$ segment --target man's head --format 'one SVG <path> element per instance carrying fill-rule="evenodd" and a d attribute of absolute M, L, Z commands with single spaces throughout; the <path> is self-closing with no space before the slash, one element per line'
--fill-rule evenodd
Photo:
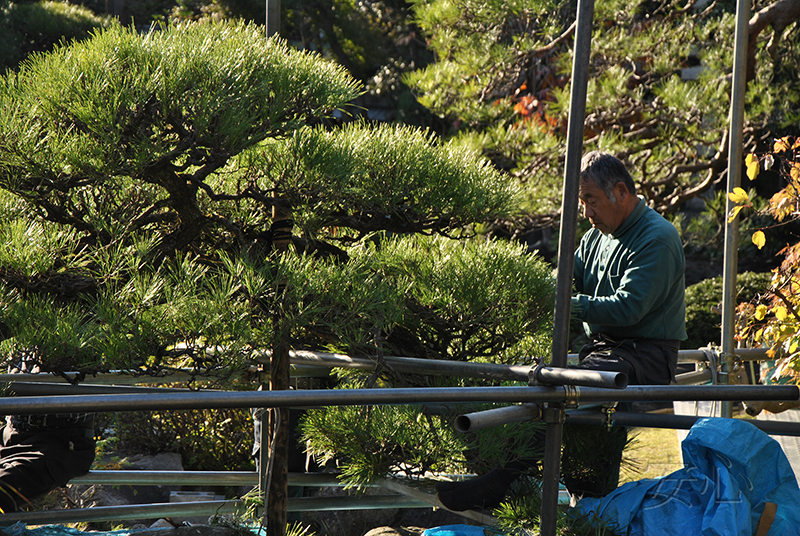
<path fill-rule="evenodd" d="M 609 154 L 594 151 L 585 155 L 582 160 L 579 194 L 579 199 L 584 212 L 584 216 L 589 219 L 593 226 L 605 234 L 613 233 L 633 211 L 638 203 L 634 183 L 629 173 L 622 162 L 615 157 Z"/>

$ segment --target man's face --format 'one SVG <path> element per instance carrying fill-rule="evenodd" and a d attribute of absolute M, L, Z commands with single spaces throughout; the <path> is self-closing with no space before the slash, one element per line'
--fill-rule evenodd
<path fill-rule="evenodd" d="M 612 202 L 603 190 L 597 186 L 594 180 L 588 179 L 589 180 L 581 179 L 579 189 L 579 198 L 583 211 L 584 216 L 591 222 L 593 226 L 603 233 L 608 234 L 613 233 L 622 223 L 627 215 L 623 213 L 622 208 L 617 201 Z M 615 195 L 618 195 L 620 183 L 614 189 Z"/>

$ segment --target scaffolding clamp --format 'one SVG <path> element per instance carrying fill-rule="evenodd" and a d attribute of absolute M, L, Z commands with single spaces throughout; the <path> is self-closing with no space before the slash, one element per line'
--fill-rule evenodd
<path fill-rule="evenodd" d="M 538 362 L 535 366 L 531 367 L 528 373 L 528 386 L 540 386 L 545 385 L 538 381 L 539 372 L 546 364 L 542 362 Z"/>
<path fill-rule="evenodd" d="M 720 372 L 718 364 L 720 363 L 721 353 L 720 349 L 715 345 L 710 345 L 706 347 L 700 348 L 706 358 L 712 376 L 711 380 L 712 386 L 720 383 L 724 383 L 720 377 Z"/>
<path fill-rule="evenodd" d="M 610 430 L 614 425 L 614 421 L 613 417 L 615 412 L 616 412 L 616 408 L 617 404 L 615 403 L 610 405 L 604 405 L 602 408 L 602 412 L 605 413 L 606 419 L 606 427 Z"/>
<path fill-rule="evenodd" d="M 558 405 L 549 405 L 541 409 L 542 413 L 541 421 L 547 424 L 564 424 L 566 417 L 566 413 L 563 408 Z"/>
<path fill-rule="evenodd" d="M 565 391 L 565 407 L 571 409 L 579 407 L 580 387 L 575 385 L 564 385 Z"/>

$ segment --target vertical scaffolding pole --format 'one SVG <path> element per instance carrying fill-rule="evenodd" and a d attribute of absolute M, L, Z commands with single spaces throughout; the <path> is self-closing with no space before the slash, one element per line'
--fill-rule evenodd
<path fill-rule="evenodd" d="M 578 4 L 571 86 L 571 91 L 562 199 L 554 328 L 551 363 L 555 367 L 566 367 L 569 339 L 570 308 L 573 280 L 574 252 L 578 211 L 578 196 L 580 169 L 583 147 L 584 125 L 594 4 L 594 0 L 579 0 Z M 562 403 L 550 403 L 545 410 L 545 420 L 547 424 L 544 458 L 540 531 L 540 536 L 555 536 L 556 530 L 560 468 L 560 456 L 563 430 L 564 408 Z"/>
<path fill-rule="evenodd" d="M 749 0 L 737 0 L 733 74 L 729 118 L 730 123 L 729 140 L 728 183 L 727 190 L 729 194 L 741 184 L 742 158 L 743 149 L 742 145 L 746 86 L 746 70 L 750 5 Z M 728 374 L 723 375 L 723 383 L 730 383 L 733 377 L 735 343 L 734 342 L 736 295 L 736 283 L 738 263 L 739 221 L 738 216 L 732 222 L 726 222 L 724 252 L 722 320 L 721 341 L 725 371 Z M 732 418 L 732 402 L 723 402 L 721 417 Z M 734 204 L 727 198 L 726 213 L 730 213 Z"/>
<path fill-rule="evenodd" d="M 270 516 L 269 489 L 273 485 L 271 478 L 273 466 L 272 460 L 276 441 L 272 437 L 274 430 L 275 416 L 280 414 L 276 408 L 271 415 L 265 409 L 261 408 L 254 413 L 254 424 L 257 428 L 255 435 L 259 443 L 258 476 L 260 493 L 263 500 L 264 508 L 262 519 L 262 526 L 269 526 L 271 519 L 275 516 Z M 267 39 L 279 33 L 280 27 L 280 12 L 281 4 L 280 0 L 265 0 L 265 31 Z M 282 521 L 273 519 L 271 536 L 280 535 L 280 531 L 276 534 L 274 525 L 278 524 Z M 270 370 L 280 370 L 280 366 Z M 270 389 L 272 386 L 272 379 L 270 379 Z M 274 359 L 270 357 L 270 364 Z M 284 519 L 286 513 L 282 513 Z"/>
<path fill-rule="evenodd" d="M 266 0 L 266 19 L 265 17 L 266 35 L 268 38 L 274 35 L 278 35 L 280 31 L 280 20 L 281 0 Z"/>

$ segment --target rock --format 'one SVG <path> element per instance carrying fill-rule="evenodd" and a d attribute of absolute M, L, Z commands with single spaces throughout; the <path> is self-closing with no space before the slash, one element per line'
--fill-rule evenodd
<path fill-rule="evenodd" d="M 231 527 L 204 525 L 193 525 L 191 526 L 184 526 L 168 528 L 147 529 L 147 536 L 237 536 L 242 533 Z"/>
<path fill-rule="evenodd" d="M 181 488 L 179 486 L 139 485 L 100 485 L 96 484 L 89 486 L 75 486 L 78 499 L 77 503 L 82 507 L 116 506 L 170 502 L 170 493 Z M 122 463 L 125 469 L 153 471 L 183 471 L 180 455 L 176 453 L 163 453 L 153 456 L 137 455 L 124 459 Z M 150 525 L 157 517 L 133 520 L 129 522 L 133 524 L 139 523 Z"/>
<path fill-rule="evenodd" d="M 175 528 L 173 524 L 171 522 L 167 520 L 162 518 L 163 519 L 159 519 L 148 527 L 145 527 L 149 529 L 166 528 Z"/>
<path fill-rule="evenodd" d="M 183 471 L 182 461 L 179 453 L 161 453 L 154 456 L 142 455 L 135 455 L 124 459 L 122 463 L 129 469 L 134 470 L 171 471 Z"/>

